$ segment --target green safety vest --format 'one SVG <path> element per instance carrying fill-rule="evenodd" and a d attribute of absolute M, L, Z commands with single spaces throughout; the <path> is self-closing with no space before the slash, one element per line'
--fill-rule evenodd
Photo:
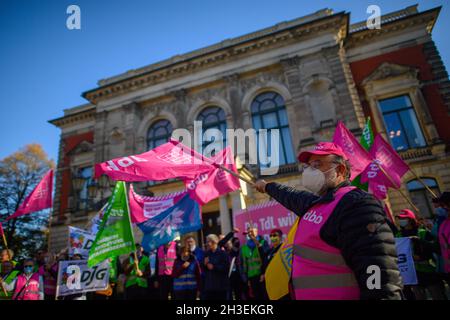
<path fill-rule="evenodd" d="M 7 277 L 3 280 L 4 282 L 5 283 L 9 285 L 14 281 L 20 272 L 17 270 L 12 270 Z M 0 300 L 7 300 L 11 299 L 14 290 L 10 291 L 7 291 L 7 295 L 5 295 L 4 291 L 0 287 Z"/>
<path fill-rule="evenodd" d="M 117 257 L 113 259 L 109 262 L 110 270 L 109 269 L 110 273 L 109 281 L 113 283 L 117 282 L 118 275 L 117 264 Z"/>
<path fill-rule="evenodd" d="M 128 275 L 125 287 L 129 287 L 136 284 L 141 287 L 147 288 L 147 279 L 145 278 L 139 277 L 136 275 L 136 271 L 134 267 L 133 268 L 133 269 L 129 275 Z M 140 271 L 144 273 L 149 267 L 149 259 L 147 256 L 143 255 L 140 260 L 138 264 Z"/>
<path fill-rule="evenodd" d="M 243 259 L 244 269 L 248 278 L 259 276 L 262 272 L 261 273 L 262 265 L 262 260 L 259 253 L 257 245 L 252 251 L 250 248 L 247 244 L 242 247 L 242 255 Z M 262 245 L 264 244 L 265 240 L 263 240 L 259 243 Z"/>

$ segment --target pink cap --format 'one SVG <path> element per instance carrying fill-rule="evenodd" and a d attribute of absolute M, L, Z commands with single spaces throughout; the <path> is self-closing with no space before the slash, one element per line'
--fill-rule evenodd
<path fill-rule="evenodd" d="M 347 156 L 346 156 L 341 147 L 331 142 L 319 142 L 314 148 L 313 150 L 301 152 L 298 156 L 298 160 L 303 163 L 307 163 L 311 155 L 328 155 L 332 154 L 343 157 L 346 160 L 348 160 Z"/>
<path fill-rule="evenodd" d="M 408 218 L 414 220 L 416 220 L 416 216 L 415 216 L 414 212 L 410 211 L 412 210 L 407 209 L 403 209 L 402 211 L 401 209 L 401 213 L 398 216 L 398 218 Z"/>

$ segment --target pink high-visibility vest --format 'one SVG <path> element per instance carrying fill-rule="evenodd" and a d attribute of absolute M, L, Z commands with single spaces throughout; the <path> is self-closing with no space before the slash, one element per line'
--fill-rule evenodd
<path fill-rule="evenodd" d="M 446 273 L 450 273 L 450 218 L 448 218 L 440 225 L 438 234 L 439 236 L 439 241 L 441 249 L 441 253 L 444 261 L 444 269 Z"/>
<path fill-rule="evenodd" d="M 27 282 L 26 278 L 22 273 L 18 276 L 13 297 L 13 299 L 22 300 L 40 300 L 39 281 L 39 273 L 34 273 L 29 280 L 28 285 L 24 288 Z M 20 296 L 16 296 L 20 293 Z"/>
<path fill-rule="evenodd" d="M 320 231 L 343 196 L 355 188 L 350 186 L 338 189 L 335 194 L 335 198 L 332 202 L 317 204 L 310 208 L 308 212 L 303 216 L 299 223 L 294 241 L 292 269 L 292 285 L 295 295 L 295 300 L 354 300 L 360 298 L 360 291 L 354 274 L 345 262 L 340 250 L 329 245 L 320 238 Z"/>
<path fill-rule="evenodd" d="M 158 248 L 158 269 L 159 267 L 158 274 L 161 275 L 172 275 L 173 268 L 176 258 L 176 242 L 171 242 L 169 247 L 166 253 L 163 253 L 165 249 L 163 245 Z"/>

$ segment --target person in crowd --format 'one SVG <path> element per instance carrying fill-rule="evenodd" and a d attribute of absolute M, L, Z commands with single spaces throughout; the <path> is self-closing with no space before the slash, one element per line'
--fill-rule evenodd
<path fill-rule="evenodd" d="M 108 259 L 109 265 L 109 280 L 108 287 L 104 290 L 94 292 L 90 295 L 88 295 L 89 299 L 96 300 L 119 300 L 119 294 L 117 289 L 117 285 L 119 281 L 119 276 L 122 271 L 122 266 L 119 257 L 118 257 Z"/>
<path fill-rule="evenodd" d="M 426 290 L 428 290 L 433 300 L 441 300 L 446 299 L 445 289 L 441 280 L 436 271 L 436 266 L 433 260 L 433 252 L 435 252 L 437 243 L 429 230 L 420 225 L 413 211 L 404 208 L 398 216 L 400 228 L 398 236 L 404 237 L 408 237 L 412 240 L 413 252 L 413 257 L 418 281 L 418 285 L 411 286 L 411 289 L 414 294 L 416 300 L 426 300 Z"/>
<path fill-rule="evenodd" d="M 350 186 L 351 169 L 347 157 L 340 147 L 330 142 L 320 142 L 310 151 L 301 152 L 298 157 L 299 161 L 304 164 L 302 172 L 302 186 L 309 191 L 302 191 L 273 182 L 269 183 L 263 180 L 256 181 L 255 187 L 259 192 L 266 193 L 285 207 L 301 217 L 294 240 L 294 247 L 291 282 L 291 291 L 293 298 L 301 300 L 306 299 L 332 299 L 336 300 L 347 299 L 402 299 L 402 283 L 397 263 L 397 256 L 394 238 L 390 223 L 381 203 L 372 195 L 360 189 Z M 365 284 L 371 275 L 368 268 L 374 265 L 380 266 L 381 274 L 380 289 L 372 290 Z"/>
<path fill-rule="evenodd" d="M 171 296 L 173 299 L 173 277 L 172 279 L 173 267 L 176 259 L 177 249 L 177 241 L 172 241 L 168 243 L 159 247 L 157 252 L 158 266 L 158 281 L 160 292 L 160 300 L 168 300 Z"/>
<path fill-rule="evenodd" d="M 233 237 L 231 241 L 232 247 L 228 252 L 230 264 L 229 279 L 230 285 L 229 298 L 232 299 L 234 295 L 234 300 L 242 300 L 245 298 L 246 286 L 245 282 L 243 278 L 242 266 L 240 252 L 240 241 L 238 237 Z"/>
<path fill-rule="evenodd" d="M 264 266 L 264 272 L 265 270 L 272 259 L 278 251 L 280 248 L 282 244 L 283 232 L 279 229 L 275 229 L 270 232 L 269 238 L 270 237 L 271 246 L 268 252 L 266 260 L 266 264 Z"/>
<path fill-rule="evenodd" d="M 14 269 L 14 264 L 10 261 L 6 260 L 6 261 L 1 262 L 0 279 L 0 300 L 10 300 L 13 294 L 14 287 L 12 286 L 12 282 L 16 279 L 20 271 L 16 269 Z"/>
<path fill-rule="evenodd" d="M 435 239 L 439 242 L 439 231 L 440 227 L 444 221 L 448 218 L 449 214 L 448 210 L 445 204 L 441 199 L 441 197 L 432 199 L 434 210 L 435 216 L 433 226 L 431 230 L 431 233 Z M 436 264 L 437 262 L 436 271 L 442 276 L 445 272 L 445 263 L 444 258 L 441 251 L 440 253 L 436 253 Z M 444 278 L 445 281 L 445 277 Z"/>
<path fill-rule="evenodd" d="M 153 250 L 148 253 L 149 261 L 149 268 L 148 285 L 147 296 L 149 300 L 159 300 L 160 298 L 160 294 L 158 278 L 158 265 L 157 250 Z"/>
<path fill-rule="evenodd" d="M 10 249 L 4 249 L 1 251 L 0 258 L 0 273 L 1 271 L 1 263 L 6 261 L 10 261 L 12 263 L 14 268 L 19 265 L 18 264 L 17 261 L 14 260 L 14 251 Z"/>
<path fill-rule="evenodd" d="M 448 285 L 450 288 L 450 214 L 448 214 L 450 211 L 450 192 L 443 192 L 439 199 L 442 204 L 442 208 L 447 211 L 447 217 L 441 224 L 438 231 L 438 238 L 440 246 L 440 253 L 442 257 L 443 262 L 442 273 L 440 274 L 443 279 Z"/>
<path fill-rule="evenodd" d="M 228 274 L 229 268 L 229 261 L 226 253 L 218 247 L 219 239 L 217 235 L 211 234 L 206 237 L 208 249 L 205 253 L 205 257 L 203 262 L 205 271 L 204 284 L 204 296 L 205 300 L 226 300 L 229 284 Z"/>
<path fill-rule="evenodd" d="M 173 279 L 173 286 L 174 298 L 177 300 L 196 300 L 197 294 L 201 288 L 201 270 L 200 265 L 196 257 L 189 247 L 182 247 L 175 262 L 172 275 Z"/>
<path fill-rule="evenodd" d="M 23 264 L 23 271 L 8 285 L 4 285 L 7 291 L 13 291 L 12 300 L 44 300 L 44 287 L 43 278 L 36 272 L 34 272 L 35 268 L 35 264 L 33 259 L 26 259 Z"/>
<path fill-rule="evenodd" d="M 149 258 L 143 254 L 143 249 L 141 245 L 137 243 L 135 254 L 132 253 L 126 261 L 124 271 L 127 277 L 126 280 L 125 288 L 126 300 L 140 299 L 144 299 L 146 297 L 148 284 L 147 280 L 149 272 Z M 137 260 L 135 260 L 135 255 L 136 253 Z"/>
<path fill-rule="evenodd" d="M 263 271 L 268 251 L 269 253 L 269 247 L 264 238 L 258 235 L 258 229 L 255 227 L 249 227 L 247 230 L 247 242 L 241 247 L 241 258 L 243 270 L 249 290 L 248 297 L 258 300 L 266 300 L 267 296 L 265 286 L 264 269 Z"/>
<path fill-rule="evenodd" d="M 43 255 L 44 264 L 39 267 L 38 272 L 43 278 L 44 284 L 44 300 L 55 300 L 58 269 L 58 263 L 56 262 L 55 255 L 45 252 L 44 257 Z"/>
<path fill-rule="evenodd" d="M 193 254 L 194 254 L 196 258 L 199 262 L 203 261 L 204 257 L 204 250 L 196 245 L 196 241 L 194 237 L 191 234 L 184 239 L 184 246 L 190 249 Z"/>

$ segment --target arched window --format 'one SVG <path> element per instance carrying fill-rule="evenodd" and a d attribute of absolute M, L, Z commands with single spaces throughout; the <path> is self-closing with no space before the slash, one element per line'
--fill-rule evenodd
<path fill-rule="evenodd" d="M 167 120 L 158 120 L 152 124 L 148 130 L 147 137 L 147 149 L 150 150 L 158 146 L 167 142 L 171 136 L 173 129 L 172 124 Z"/>
<path fill-rule="evenodd" d="M 211 106 L 202 110 L 198 116 L 196 120 L 202 122 L 202 132 L 198 134 L 200 140 L 201 138 L 202 154 L 207 146 L 209 150 L 214 149 L 211 154 L 203 154 L 206 156 L 214 156 L 216 150 L 220 150 L 225 147 L 226 139 L 226 130 L 227 128 L 225 112 L 222 108 L 215 106 Z M 222 136 L 222 141 L 216 140 L 216 136 L 211 136 L 206 138 L 203 136 L 206 131 L 208 136 L 212 131 L 207 132 L 208 128 L 209 129 L 216 129 L 220 131 Z"/>
<path fill-rule="evenodd" d="M 407 183 L 407 187 L 413 203 L 417 206 L 421 213 L 424 218 L 432 218 L 434 209 L 432 202 L 432 198 L 429 191 L 427 191 L 423 184 L 416 180 L 412 180 Z M 435 179 L 431 178 L 425 178 L 421 177 L 421 179 L 432 191 L 438 195 L 440 194 L 439 188 L 437 183 Z"/>
<path fill-rule="evenodd" d="M 260 168 L 266 168 L 275 166 L 277 164 L 271 163 L 267 164 L 267 159 L 260 159 L 260 153 L 270 157 L 271 143 L 271 130 L 275 129 L 279 129 L 279 144 L 278 153 L 279 165 L 281 166 L 286 164 L 295 163 L 295 159 L 294 152 L 292 148 L 292 143 L 284 100 L 277 92 L 264 92 L 256 97 L 253 101 L 251 107 L 253 126 L 257 133 L 258 149 L 258 159 L 260 164 Z M 267 142 L 260 146 L 259 139 L 259 129 L 268 129 Z M 264 150 L 259 151 L 260 147 Z"/>

